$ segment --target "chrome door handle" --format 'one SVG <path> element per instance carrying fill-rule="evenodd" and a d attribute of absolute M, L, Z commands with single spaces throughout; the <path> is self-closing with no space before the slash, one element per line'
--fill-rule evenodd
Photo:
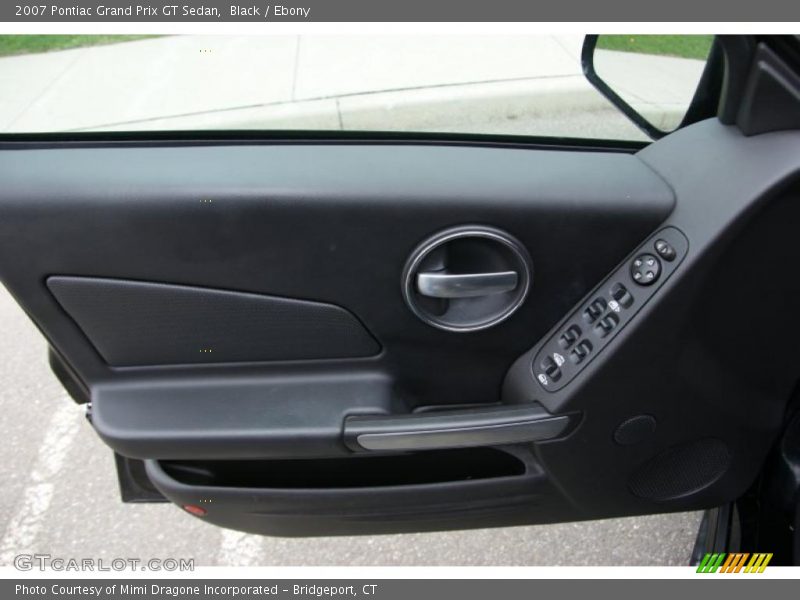
<path fill-rule="evenodd" d="M 416 282 L 419 293 L 425 296 L 440 298 L 470 298 L 502 293 L 512 291 L 517 287 L 519 278 L 518 273 L 514 271 L 461 274 L 451 274 L 443 272 L 425 272 L 417 274 Z"/>

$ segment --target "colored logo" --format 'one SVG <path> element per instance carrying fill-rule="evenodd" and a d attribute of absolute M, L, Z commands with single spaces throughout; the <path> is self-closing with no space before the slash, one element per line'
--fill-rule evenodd
<path fill-rule="evenodd" d="M 697 573 L 763 573 L 773 556 L 773 553 L 706 553 L 699 565 L 697 569 Z"/>

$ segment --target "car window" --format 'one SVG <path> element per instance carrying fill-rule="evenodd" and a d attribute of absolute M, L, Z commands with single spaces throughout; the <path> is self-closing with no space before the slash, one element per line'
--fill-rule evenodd
<path fill-rule="evenodd" d="M 169 130 L 297 130 L 443 132 L 644 140 L 648 139 L 586 81 L 580 67 L 581 35 L 472 35 L 146 36 L 0 36 L 0 132 L 81 132 Z M 630 51 L 622 40 L 613 50 Z M 698 58 L 678 57 L 672 59 L 697 62 Z"/>

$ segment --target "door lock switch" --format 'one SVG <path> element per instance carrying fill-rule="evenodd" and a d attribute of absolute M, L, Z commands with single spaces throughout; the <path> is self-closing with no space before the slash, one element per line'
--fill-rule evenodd
<path fill-rule="evenodd" d="M 553 356 L 547 355 L 541 362 L 541 369 L 545 377 L 541 377 L 539 378 L 543 383 L 549 380 L 554 382 L 559 380 L 561 377 L 561 371 L 560 367 L 564 361 L 564 357 L 555 352 Z"/>
<path fill-rule="evenodd" d="M 565 350 L 569 349 L 580 337 L 582 332 L 580 328 L 576 325 L 571 325 L 565 332 L 561 334 L 558 341 L 561 348 Z"/>
<path fill-rule="evenodd" d="M 657 281 L 661 273 L 661 263 L 657 257 L 648 253 L 644 253 L 635 257 L 630 266 L 630 273 L 633 280 L 638 284 L 643 286 L 647 286 L 651 285 Z"/>
<path fill-rule="evenodd" d="M 583 316 L 584 320 L 589 323 L 592 323 L 604 313 L 607 307 L 606 300 L 600 297 L 594 299 L 584 311 Z"/>
<path fill-rule="evenodd" d="M 611 287 L 610 293 L 612 297 L 618 304 L 624 308 L 629 308 L 633 303 L 633 296 L 626 287 L 626 286 L 618 282 Z"/>
<path fill-rule="evenodd" d="M 673 261 L 676 257 L 677 253 L 674 247 L 667 241 L 662 239 L 658 239 L 655 243 L 654 246 L 657 253 L 662 259 L 669 262 Z"/>

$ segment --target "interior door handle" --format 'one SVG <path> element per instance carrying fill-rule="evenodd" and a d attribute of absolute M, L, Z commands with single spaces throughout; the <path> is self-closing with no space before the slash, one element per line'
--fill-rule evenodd
<path fill-rule="evenodd" d="M 417 289 L 421 295 L 438 298 L 467 298 L 484 296 L 512 291 L 517 287 L 519 278 L 518 273 L 514 271 L 501 271 L 495 272 L 460 274 L 451 274 L 443 272 L 425 272 L 417 274 Z"/>

